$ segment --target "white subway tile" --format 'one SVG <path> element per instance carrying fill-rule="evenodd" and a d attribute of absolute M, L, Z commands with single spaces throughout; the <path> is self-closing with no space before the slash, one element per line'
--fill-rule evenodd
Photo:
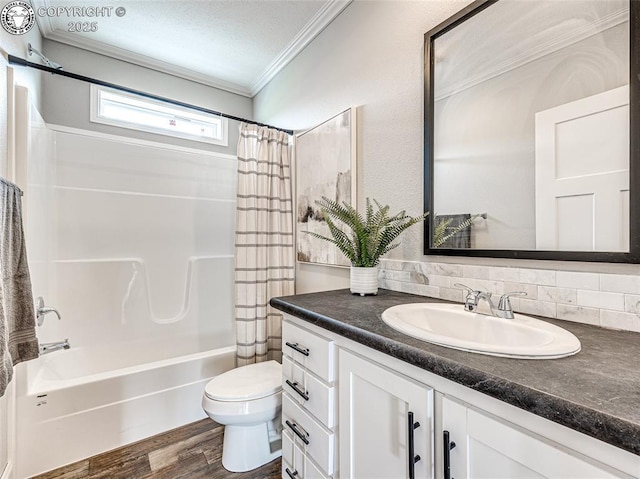
<path fill-rule="evenodd" d="M 427 270 L 429 275 L 433 274 L 447 276 L 452 276 L 463 277 L 463 270 L 462 265 L 457 264 L 437 263 L 427 263 Z"/>
<path fill-rule="evenodd" d="M 624 295 L 620 293 L 604 292 L 597 291 L 577 290 L 577 304 L 583 306 L 620 311 L 624 311 L 625 307 Z"/>
<path fill-rule="evenodd" d="M 640 294 L 640 276 L 609 274 L 600 274 L 600 290 L 603 291 L 623 293 L 634 294 Z"/>
<path fill-rule="evenodd" d="M 424 275 L 424 276 L 428 276 L 429 274 L 428 268 L 428 264 L 423 262 L 417 262 L 413 263 L 414 267 L 414 271 L 418 272 Z"/>
<path fill-rule="evenodd" d="M 464 296 L 463 292 L 459 289 L 440 287 L 439 290 L 439 295 L 440 299 L 457 302 L 464 302 Z"/>
<path fill-rule="evenodd" d="M 530 300 L 534 300 L 538 298 L 538 286 L 534 284 L 527 283 L 513 282 L 504 282 L 504 289 L 505 293 L 512 292 L 523 292 L 527 293 L 525 298 Z"/>
<path fill-rule="evenodd" d="M 574 322 L 596 325 L 600 325 L 600 309 L 564 304 L 557 304 L 557 318 Z"/>
<path fill-rule="evenodd" d="M 484 279 L 486 280 L 490 279 L 490 273 L 492 268 L 487 266 L 463 265 L 462 268 L 463 273 L 463 277 L 468 278 Z"/>
<path fill-rule="evenodd" d="M 556 271 L 550 270 L 526 269 L 520 269 L 520 282 L 525 283 L 530 283 L 539 285 L 550 286 L 556 286 Z"/>
<path fill-rule="evenodd" d="M 461 281 L 457 281 L 475 290 L 485 291 L 494 294 L 500 295 L 504 293 L 504 283 L 499 281 L 495 281 L 479 279 L 471 278 L 463 278 Z"/>
<path fill-rule="evenodd" d="M 616 329 L 631 331 L 640 332 L 640 318 L 637 314 L 614 311 L 611 311 L 603 309 L 600 313 L 601 314 L 600 321 L 601 326 Z"/>
<path fill-rule="evenodd" d="M 625 312 L 640 314 L 640 295 L 625 295 Z"/>
<path fill-rule="evenodd" d="M 397 260 L 383 259 L 380 264 L 380 268 L 387 270 L 402 270 L 403 268 L 404 261 Z"/>
<path fill-rule="evenodd" d="M 506 282 L 520 282 L 520 268 L 500 267 L 491 267 L 489 279 L 501 281 Z"/>
<path fill-rule="evenodd" d="M 556 286 L 561 287 L 565 287 L 586 290 L 600 290 L 600 276 L 598 273 L 576 272 L 558 271 L 556 275 Z"/>
<path fill-rule="evenodd" d="M 531 314 L 545 317 L 556 318 L 556 303 L 536 300 L 530 300 L 523 298 L 518 298 L 519 301 L 511 303 L 516 311 L 526 314 Z"/>
<path fill-rule="evenodd" d="M 430 285 L 439 287 L 444 288 L 451 288 L 453 283 L 452 281 L 452 277 L 447 276 L 435 275 L 429 275 L 428 280 Z"/>
<path fill-rule="evenodd" d="M 562 288 L 546 286 L 538 286 L 538 299 L 545 301 L 551 301 L 559 303 L 571 304 L 575 304 L 577 300 L 577 293 L 576 289 L 568 288 Z"/>

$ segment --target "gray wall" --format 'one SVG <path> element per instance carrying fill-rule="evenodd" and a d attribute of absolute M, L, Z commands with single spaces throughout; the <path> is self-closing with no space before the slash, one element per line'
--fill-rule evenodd
<path fill-rule="evenodd" d="M 358 204 L 362 206 L 367 195 L 389 205 L 393 212 L 406 208 L 408 214 L 415 215 L 422 212 L 423 201 L 423 46 L 425 33 L 467 5 L 470 1 L 355 1 L 253 99 L 255 120 L 288 128 L 302 130 L 316 125 L 351 106 L 358 107 L 357 174 Z M 640 266 L 607 264 L 493 259 L 485 258 L 423 256 L 423 236 L 421 227 L 413 227 L 404 234 L 400 247 L 390 253 L 388 258 L 404 260 L 528 267 L 605 272 L 622 271 L 632 274 L 640 274 Z M 348 286 L 349 270 L 298 263 L 297 292 L 302 292 Z"/>
<path fill-rule="evenodd" d="M 355 1 L 348 6 L 318 37 L 254 98 L 254 113 L 257 120 L 300 131 L 313 126 L 352 106 L 357 107 L 357 188 L 358 205 L 363 206 L 367 196 L 389 205 L 393 213 L 405 209 L 410 216 L 422 213 L 423 141 L 423 34 L 469 3 L 465 1 Z M 349 270 L 298 263 L 297 292 L 348 286 Z M 415 226 L 405 232 L 400 246 L 388 255 L 393 258 L 415 260 L 422 258 L 422 227 Z"/>
<path fill-rule="evenodd" d="M 66 71 L 90 77 L 167 98 L 199 106 L 243 118 L 252 119 L 252 99 L 170 75 L 53 41 L 45 40 L 43 46 L 45 55 L 63 66 Z M 90 84 L 56 75 L 45 75 L 43 90 L 43 116 L 46 123 L 118 135 L 235 155 L 238 141 L 238 122 L 230 120 L 228 148 L 205 143 L 175 138 L 90 122 Z"/>

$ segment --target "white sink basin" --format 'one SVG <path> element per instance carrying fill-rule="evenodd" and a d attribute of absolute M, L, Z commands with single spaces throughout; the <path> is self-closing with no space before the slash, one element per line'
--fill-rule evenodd
<path fill-rule="evenodd" d="M 577 337 L 568 331 L 546 322 L 525 315 L 515 314 L 514 319 L 504 319 L 465 311 L 462 304 L 423 303 L 412 303 L 390 307 L 382 313 L 382 320 L 394 329 L 421 340 L 447 347 L 487 355 L 526 359 L 551 359 L 569 356 L 580 352 L 581 345 Z"/>

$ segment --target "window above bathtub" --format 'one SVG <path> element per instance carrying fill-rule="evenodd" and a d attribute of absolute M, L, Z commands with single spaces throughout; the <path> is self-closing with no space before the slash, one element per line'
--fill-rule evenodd
<path fill-rule="evenodd" d="M 228 146 L 228 120 L 222 117 L 157 100 L 96 85 L 91 85 L 91 101 L 90 118 L 92 122 L 197 141 L 224 146 Z"/>

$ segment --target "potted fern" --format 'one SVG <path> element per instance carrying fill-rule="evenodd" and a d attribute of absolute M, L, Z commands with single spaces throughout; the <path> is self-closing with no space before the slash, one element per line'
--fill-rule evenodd
<path fill-rule="evenodd" d="M 335 244 L 351 263 L 350 287 L 352 294 L 377 294 L 378 284 L 378 265 L 382 256 L 399 245 L 395 240 L 403 231 L 415 224 L 424 220 L 428 213 L 415 217 L 407 216 L 404 210 L 392 216 L 389 215 L 389 205 L 382 206 L 378 201 L 374 200 L 376 211 L 368 197 L 366 201 L 366 210 L 364 215 L 345 202 L 341 204 L 324 197 L 315 203 L 320 207 L 332 237 L 324 236 L 314 232 L 306 233 Z"/>

